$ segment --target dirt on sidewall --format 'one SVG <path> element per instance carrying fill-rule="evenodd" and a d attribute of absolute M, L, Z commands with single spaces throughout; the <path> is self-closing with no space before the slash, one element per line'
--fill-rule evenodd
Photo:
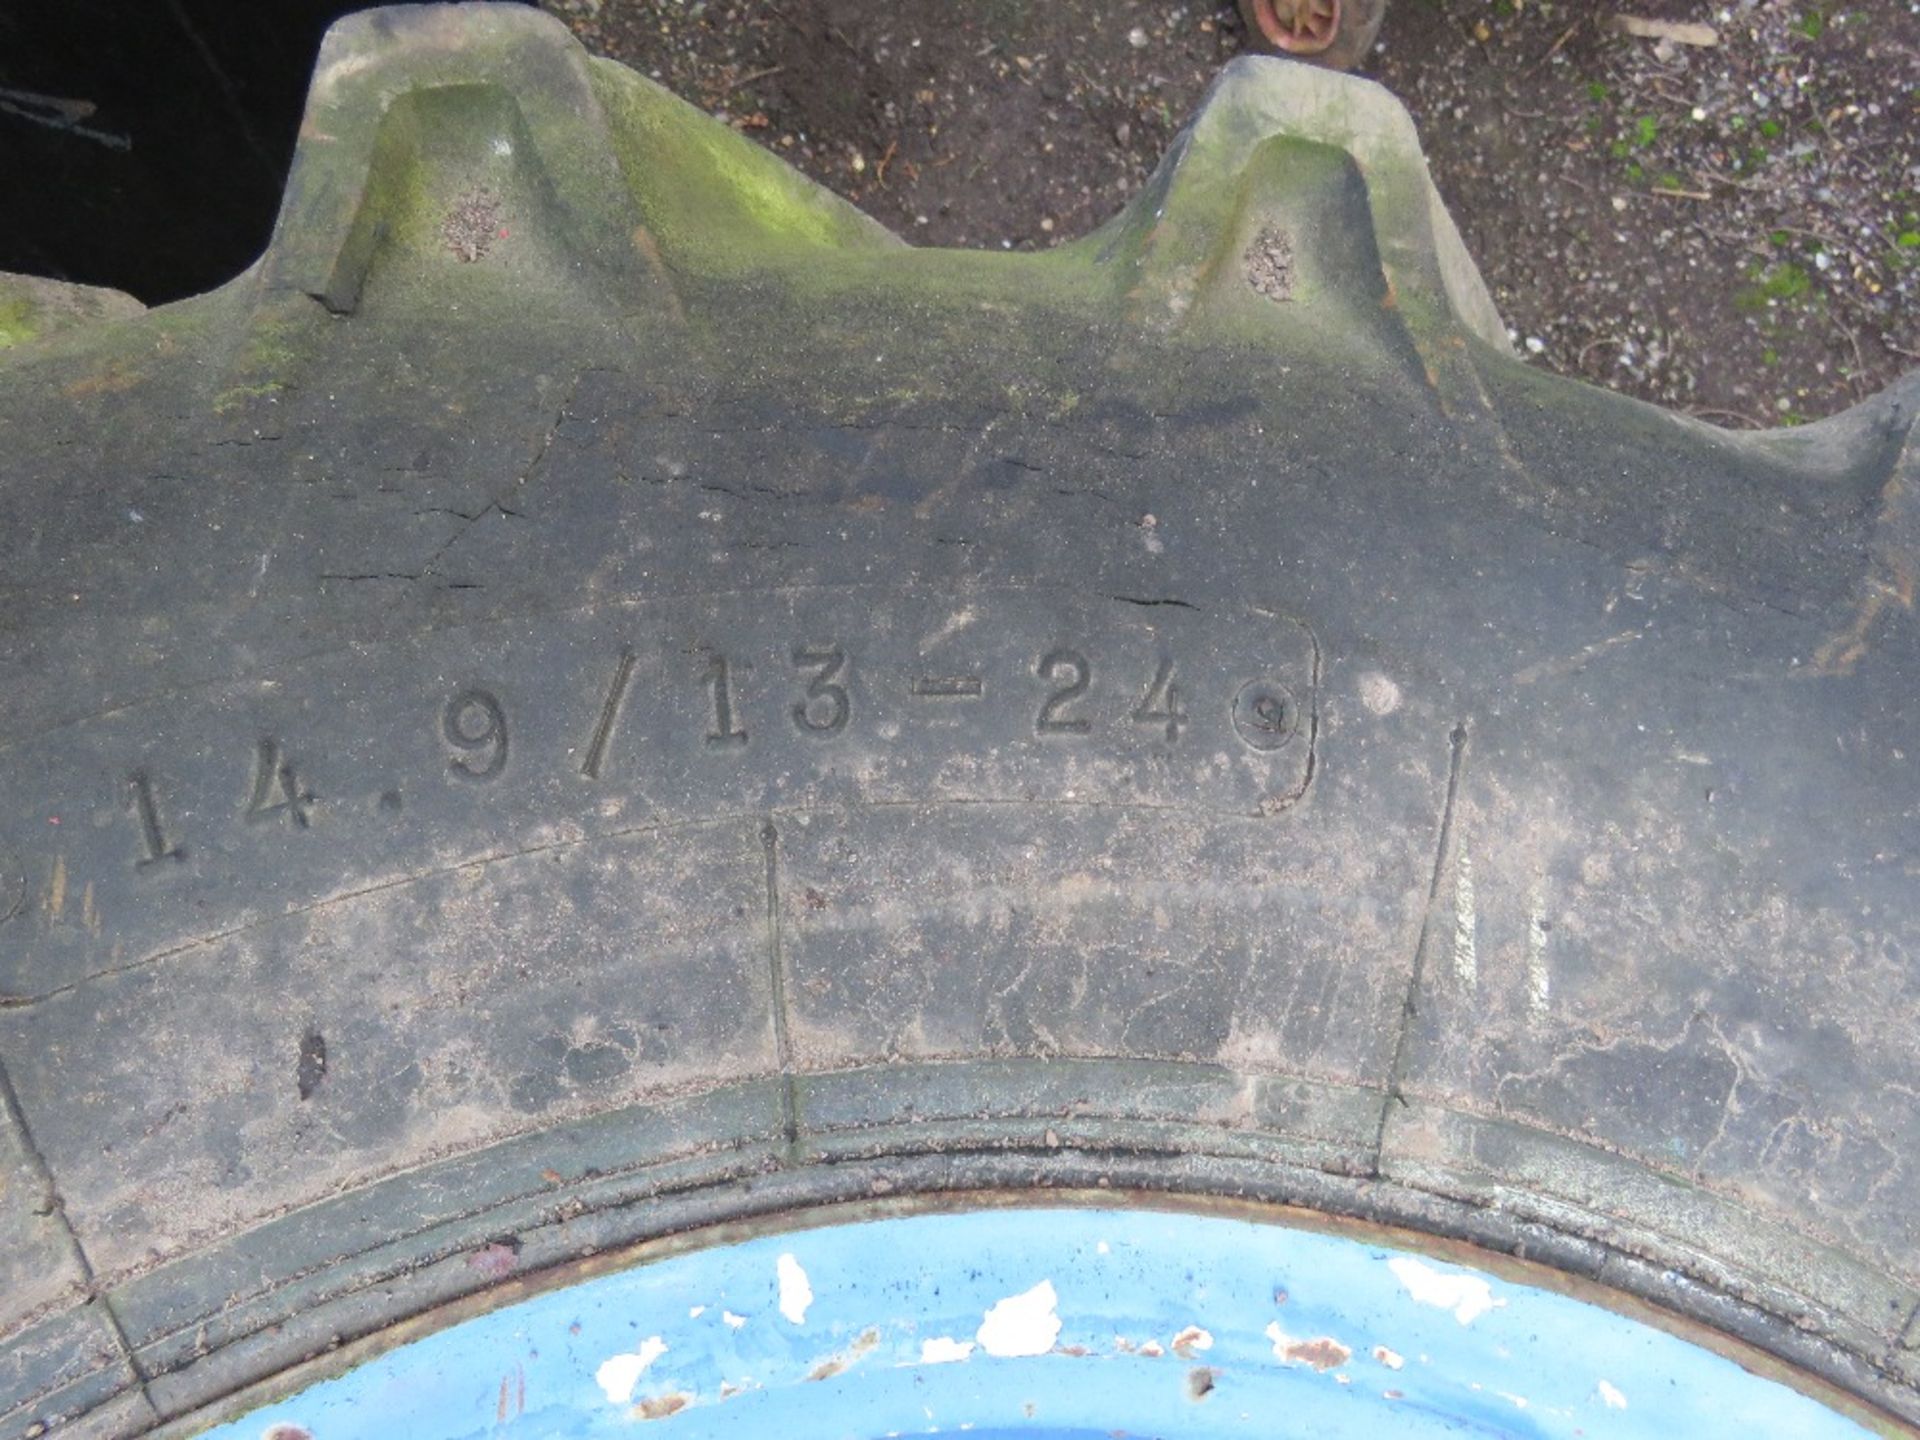
<path fill-rule="evenodd" d="M 1414 114 L 1436 179 L 1523 355 L 1536 364 L 1739 429 L 1797 423 L 1837 412 L 1920 364 L 1920 0 L 1624 0 L 1622 6 L 1543 0 L 1393 0 L 1367 70 Z M 1133 195 L 1245 35 L 1232 3 L 1109 0 L 1098 5 L 1042 0 L 546 0 L 592 49 L 632 65 L 770 148 L 918 245 L 1042 249 L 1093 230 Z M 1690 43 L 1620 29 L 1620 17 L 1685 26 Z"/>

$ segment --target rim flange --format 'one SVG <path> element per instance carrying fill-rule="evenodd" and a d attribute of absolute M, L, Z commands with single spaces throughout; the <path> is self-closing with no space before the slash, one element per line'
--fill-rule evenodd
<path fill-rule="evenodd" d="M 1729 1364 L 1797 1401 L 1822 1407 L 1821 1414 L 1877 1429 L 1879 1423 L 1848 1397 L 1774 1357 L 1760 1357 L 1742 1341 L 1590 1280 L 1461 1241 L 1269 1202 L 1109 1190 L 1084 1192 L 960 1191 L 838 1203 L 807 1210 L 772 1213 L 644 1242 L 621 1253 L 596 1256 L 503 1286 L 488 1306 L 464 1305 L 464 1316 L 420 1317 L 385 1345 L 306 1366 L 307 1392 L 433 1341 L 478 1319 L 499 1318 L 542 1300 L 555 1301 L 655 1266 L 731 1253 L 747 1246 L 806 1248 L 809 1237 L 835 1231 L 857 1231 L 865 1237 L 921 1219 L 962 1217 L 986 1225 L 1011 1216 L 1042 1214 L 1066 1226 L 1148 1222 L 1188 1228 L 1232 1222 L 1255 1225 L 1267 1233 L 1317 1237 L 1350 1247 L 1432 1258 L 1447 1267 L 1473 1267 L 1494 1283 L 1606 1314 Z M 252 1440 L 286 1416 L 253 1410 L 259 1392 L 232 1432 Z M 1188 1428 L 1174 1431 L 1199 1438 L 1216 1432 Z M 326 1435 L 358 1433 L 329 1424 Z M 228 1417 L 239 1407 L 221 1406 Z"/>

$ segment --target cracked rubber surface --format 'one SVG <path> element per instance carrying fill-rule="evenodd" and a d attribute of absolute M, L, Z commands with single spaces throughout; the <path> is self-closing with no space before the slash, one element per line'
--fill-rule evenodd
<path fill-rule="evenodd" d="M 1384 1220 L 1537 1258 L 1708 1321 L 1898 1415 L 1914 1418 L 1916 789 L 1913 385 L 1822 428 L 1739 440 L 1526 369 L 1493 347 L 1473 275 L 1378 91 L 1259 62 L 1234 67 L 1148 194 L 1104 233 L 1043 258 L 914 253 L 529 13 L 420 11 L 336 30 L 308 119 L 336 148 L 302 155 L 274 252 L 214 296 L 23 349 L 0 369 L 0 1066 L 0 1433 L 134 1434 L 447 1301 L 646 1236 L 863 1195 L 1049 1186 L 1250 1197 Z M 1238 247 L 1283 225 L 1304 261 L 1284 302 L 1247 284 Z M 446 220 L 493 206 L 501 231 L 482 257 Z M 359 144 L 375 163 L 358 192 L 325 168 Z M 1310 125 L 1329 112 L 1363 169 Z"/>

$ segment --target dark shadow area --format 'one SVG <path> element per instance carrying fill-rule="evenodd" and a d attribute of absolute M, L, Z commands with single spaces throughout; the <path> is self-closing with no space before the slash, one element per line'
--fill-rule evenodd
<path fill-rule="evenodd" d="M 293 149 L 309 76 L 322 36 L 335 17 L 366 7 L 351 0 L 9 0 L 0 15 L 0 269 L 126 290 L 150 306 L 213 289 L 253 263 L 268 242 Z"/>

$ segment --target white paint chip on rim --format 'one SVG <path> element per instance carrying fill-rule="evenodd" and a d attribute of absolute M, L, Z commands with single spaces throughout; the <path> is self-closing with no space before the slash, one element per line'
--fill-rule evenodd
<path fill-rule="evenodd" d="M 1005 1358 L 1042 1355 L 1050 1351 L 1063 1326 L 1057 1312 L 1058 1297 L 1050 1280 L 1044 1280 L 1030 1290 L 998 1301 L 985 1314 L 976 1336 L 980 1346 L 989 1355 Z"/>
<path fill-rule="evenodd" d="M 975 1347 L 975 1342 L 958 1340 L 945 1336 L 926 1339 L 922 1343 L 920 1353 L 920 1364 L 932 1364 L 959 1362 L 969 1359 Z"/>
<path fill-rule="evenodd" d="M 727 1310 L 723 1310 L 722 1319 L 727 1326 L 736 1330 L 743 1328 L 747 1323 L 747 1318 Z"/>
<path fill-rule="evenodd" d="M 1601 1399 L 1608 1409 L 1626 1409 L 1628 1404 L 1625 1395 L 1607 1380 L 1601 1379 L 1597 1384 L 1597 1390 Z"/>
<path fill-rule="evenodd" d="M 613 1356 L 602 1362 L 594 1376 L 610 1404 L 628 1404 L 640 1377 L 669 1348 L 661 1336 L 653 1336 L 643 1341 L 637 1351 Z"/>
<path fill-rule="evenodd" d="M 804 1324 L 807 1311 L 815 1298 L 807 1274 L 792 1253 L 783 1253 L 778 1258 L 776 1266 L 779 1293 L 778 1306 L 783 1316 L 795 1326 Z"/>
<path fill-rule="evenodd" d="M 1491 1309 L 1504 1306 L 1506 1302 L 1495 1298 L 1487 1281 L 1472 1274 L 1438 1270 L 1413 1257 L 1399 1256 L 1388 1261 L 1389 1268 L 1415 1302 L 1450 1311 L 1461 1325 L 1468 1325 Z"/>
<path fill-rule="evenodd" d="M 1178 1354 L 1186 1355 L 1190 1351 L 1204 1351 L 1212 1348 L 1214 1341 L 1211 1333 L 1196 1325 L 1188 1325 L 1171 1339 L 1171 1348 Z"/>

